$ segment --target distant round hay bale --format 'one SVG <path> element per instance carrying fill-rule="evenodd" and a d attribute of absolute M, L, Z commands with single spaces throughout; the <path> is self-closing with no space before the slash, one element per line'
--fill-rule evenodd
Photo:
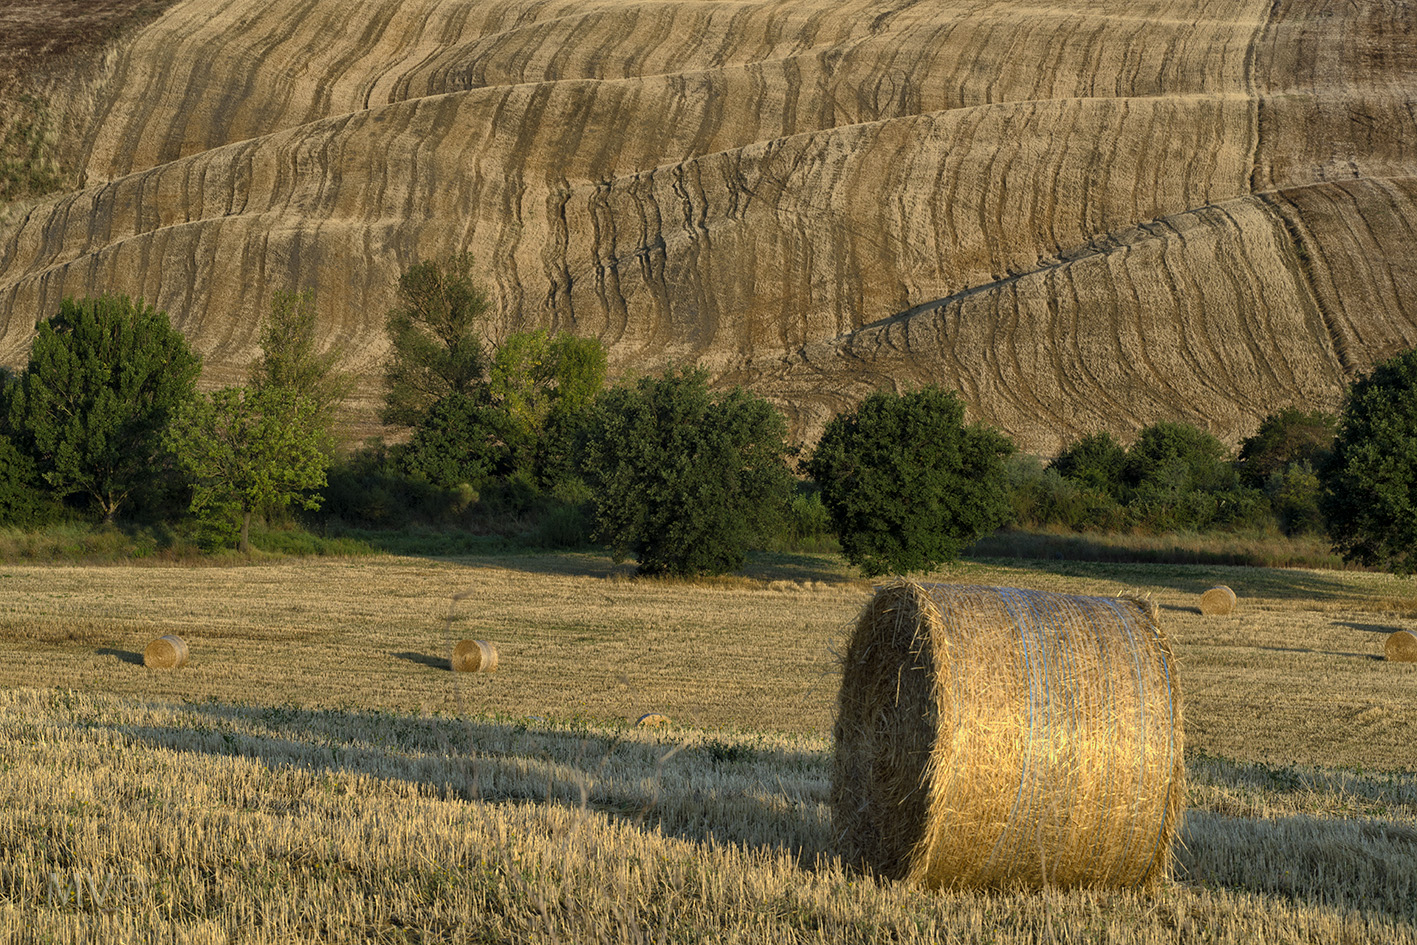
<path fill-rule="evenodd" d="M 176 669 L 185 666 L 189 658 L 189 652 L 186 642 L 176 635 L 165 635 L 150 642 L 144 650 L 144 665 L 149 668 L 166 669 Z"/>
<path fill-rule="evenodd" d="M 1200 608 L 1202 615 L 1208 616 L 1233 614 L 1236 606 L 1237 598 L 1233 590 L 1227 586 L 1221 585 L 1209 589 L 1201 595 Z"/>
<path fill-rule="evenodd" d="M 1185 792 L 1182 709 L 1170 645 L 1145 606 L 1135 600 L 1061 595 L 1018 589 L 905 583 L 882 587 L 863 611 L 847 647 L 834 734 L 836 745 L 831 792 L 834 831 L 844 858 L 877 874 L 935 887 L 1036 888 L 1047 886 L 1156 887 L 1169 873 Z"/>
<path fill-rule="evenodd" d="M 1417 662 L 1417 634 L 1412 631 L 1402 630 L 1390 634 L 1385 642 L 1384 651 L 1385 659 L 1389 661 L 1408 662 Z"/>
<path fill-rule="evenodd" d="M 475 640 L 462 640 L 455 646 L 451 663 L 453 670 L 458 672 L 489 673 L 496 671 L 498 661 L 498 655 L 495 646 L 490 642 Z"/>
<path fill-rule="evenodd" d="M 640 727 L 660 727 L 669 725 L 671 721 L 667 716 L 657 713 L 648 713 L 643 715 L 637 720 L 636 725 Z"/>

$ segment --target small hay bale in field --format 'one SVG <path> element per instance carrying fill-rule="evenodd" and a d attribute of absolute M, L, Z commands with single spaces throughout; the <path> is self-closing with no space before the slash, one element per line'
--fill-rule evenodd
<path fill-rule="evenodd" d="M 640 727 L 660 727 L 670 725 L 670 720 L 668 717 L 658 713 L 648 713 L 643 715 L 637 720 L 636 725 Z"/>
<path fill-rule="evenodd" d="M 1389 635 L 1385 643 L 1384 650 L 1385 659 L 1389 661 L 1410 662 L 1417 662 L 1417 633 L 1404 630 L 1395 632 Z"/>
<path fill-rule="evenodd" d="M 186 643 L 177 635 L 165 635 L 150 642 L 144 650 L 144 665 L 149 668 L 166 669 L 176 669 L 185 666 L 188 661 L 189 653 Z"/>
<path fill-rule="evenodd" d="M 1200 610 L 1204 616 L 1228 615 L 1233 613 L 1237 602 L 1237 597 L 1230 587 L 1221 585 L 1209 589 L 1201 595 Z"/>
<path fill-rule="evenodd" d="M 452 670 L 460 672 L 489 673 L 496 671 L 498 661 L 497 650 L 491 642 L 477 640 L 462 640 L 455 646 L 451 663 Z"/>
<path fill-rule="evenodd" d="M 882 587 L 862 613 L 847 647 L 834 734 L 836 744 L 831 793 L 834 829 L 843 857 L 878 874 L 935 887 L 1037 888 L 1044 886 L 1155 887 L 1168 875 L 1185 792 L 1181 703 L 1170 646 L 1146 607 L 1136 600 L 1062 595 L 1016 589 L 904 583 Z"/>

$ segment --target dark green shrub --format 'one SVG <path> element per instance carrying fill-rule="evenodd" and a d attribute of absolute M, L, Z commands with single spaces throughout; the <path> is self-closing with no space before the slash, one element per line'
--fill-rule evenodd
<path fill-rule="evenodd" d="M 1126 510 L 1111 493 L 1090 487 L 1060 474 L 1055 465 L 1043 466 L 1038 458 L 1026 455 L 1014 455 L 1007 464 L 1007 486 L 1015 524 L 1026 527 L 1064 527 L 1075 531 L 1094 530 L 1121 530 L 1128 520 Z"/>
<path fill-rule="evenodd" d="M 1265 417 L 1255 434 L 1243 441 L 1236 464 L 1243 484 L 1256 488 L 1266 488 L 1272 476 L 1281 473 L 1293 464 L 1303 463 L 1313 470 L 1322 466 L 1332 449 L 1338 422 L 1337 415 L 1321 411 L 1305 411 L 1291 407 Z"/>
<path fill-rule="evenodd" d="M 1121 495 L 1126 454 L 1126 449 L 1105 430 L 1084 437 L 1066 446 L 1049 465 L 1049 470 L 1087 490 L 1116 497 Z"/>
<path fill-rule="evenodd" d="M 609 546 L 617 560 L 634 553 L 641 573 L 718 574 L 741 568 L 749 545 L 773 533 L 791 493 L 792 481 L 785 462 L 785 421 L 777 410 L 741 388 L 716 396 L 709 391 L 707 372 L 697 368 L 677 370 L 605 392 L 592 409 L 585 433 L 581 469 L 596 501 L 596 540 Z"/>
<path fill-rule="evenodd" d="M 397 459 L 397 452 L 379 444 L 369 444 L 346 457 L 337 459 L 328 471 L 321 520 L 360 529 L 399 529 L 411 526 L 441 527 L 461 523 L 466 511 L 478 498 L 478 493 L 466 484 L 445 488 L 403 472 Z"/>
<path fill-rule="evenodd" d="M 1402 574 L 1417 572 L 1417 351 L 1409 351 L 1380 364 L 1349 387 L 1331 457 L 1320 470 L 1320 504 L 1334 549 L 1346 559 Z"/>
<path fill-rule="evenodd" d="M 1288 535 L 1321 533 L 1325 526 L 1319 503 L 1321 486 L 1318 474 L 1306 461 L 1291 462 L 1271 473 L 1264 487 L 1280 529 Z"/>
<path fill-rule="evenodd" d="M 463 483 L 479 490 L 494 477 L 506 475 L 513 470 L 515 453 L 523 446 L 516 441 L 520 430 L 514 428 L 505 413 L 476 396 L 455 393 L 444 397 L 436 402 L 415 428 L 413 436 L 400 453 L 402 469 L 408 475 L 421 477 L 440 487 L 451 488 Z"/>
<path fill-rule="evenodd" d="M 0 527 L 32 528 L 56 521 L 61 515 L 61 506 L 43 486 L 35 463 L 31 457 L 19 450 L 7 436 L 0 434 Z"/>
<path fill-rule="evenodd" d="M 1221 441 L 1207 432 L 1186 423 L 1162 421 L 1143 429 L 1127 452 L 1122 472 L 1122 483 L 1149 501 L 1170 497 L 1177 498 L 1185 493 L 1225 491 L 1235 488 L 1239 479 L 1227 460 L 1228 450 Z"/>
<path fill-rule="evenodd" d="M 963 548 L 1010 518 L 1003 461 L 1015 450 L 1011 442 L 996 430 L 979 424 L 964 425 L 964 405 L 954 393 L 930 386 L 901 396 L 878 391 L 856 407 L 838 414 L 828 424 L 806 468 L 818 485 L 846 559 L 869 575 L 920 571 L 957 558 Z"/>

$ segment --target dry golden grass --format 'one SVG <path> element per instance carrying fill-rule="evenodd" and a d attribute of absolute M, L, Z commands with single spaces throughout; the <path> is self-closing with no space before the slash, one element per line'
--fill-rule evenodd
<path fill-rule="evenodd" d="M 1153 898 L 1130 893 L 935 894 L 846 872 L 834 855 L 827 803 L 835 661 L 831 653 L 871 591 L 799 558 L 798 580 L 632 581 L 598 558 L 566 556 L 420 562 L 389 558 L 208 569 L 0 567 L 0 821 L 0 935 L 55 941 L 240 941 L 813 942 L 1413 942 L 1417 936 L 1417 782 L 1410 746 L 1417 667 L 1380 661 L 1384 633 L 1417 607 L 1417 587 L 1377 574 L 1151 566 L 954 567 L 947 579 L 1094 593 L 1150 593 L 1181 661 L 1187 700 L 1190 800 L 1176 881 Z M 496 640 L 505 662 L 490 677 L 449 672 L 447 652 L 462 637 Z M 182 634 L 193 660 L 180 674 L 144 670 L 137 649 L 161 631 Z M 1247 599 L 1243 614 L 1203 620 L 1194 604 L 1198 591 L 1223 581 Z M 681 724 L 637 729 L 632 721 L 653 708 Z M 474 596 L 447 621 L 452 596 L 472 587 Z"/>

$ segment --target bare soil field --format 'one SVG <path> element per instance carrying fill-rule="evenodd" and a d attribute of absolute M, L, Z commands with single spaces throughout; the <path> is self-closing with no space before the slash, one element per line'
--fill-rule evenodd
<path fill-rule="evenodd" d="M 1155 898 L 1129 892 L 931 893 L 860 877 L 835 859 L 827 800 L 837 648 L 871 589 L 824 558 L 781 556 L 756 561 L 749 577 L 695 583 L 635 580 L 597 556 L 524 556 L 455 560 L 374 559 L 273 562 L 232 568 L 0 567 L 0 791 L 13 800 L 0 813 L 0 929 L 63 941 L 302 941 L 1171 942 L 1411 942 L 1417 939 L 1417 772 L 1411 747 L 1417 667 L 1381 661 L 1385 633 L 1411 624 L 1417 593 L 1412 583 L 1367 573 L 1057 562 L 1027 566 L 956 565 L 938 579 L 1085 593 L 1151 595 L 1181 660 L 1191 787 L 1177 876 Z M 494 675 L 452 674 L 446 660 L 456 639 L 495 641 L 501 662 Z M 142 648 L 163 632 L 182 635 L 193 658 L 180 672 L 145 669 Z M 1199 593 L 1219 582 L 1236 589 L 1241 604 L 1233 616 L 1201 617 Z M 664 729 L 633 726 L 648 711 L 671 718 Z"/>
<path fill-rule="evenodd" d="M 905 0 L 689 2 L 678 0 L 370 0 L 353 16 L 346 1 L 182 0 L 112 43 L 99 67 L 47 85 L 33 120 L 53 129 L 37 159 L 64 169 L 58 193 L 0 209 L 0 363 L 22 364 L 34 324 L 66 296 L 119 290 L 164 307 L 205 358 L 209 386 L 235 381 L 255 354 L 256 327 L 277 288 L 315 290 L 325 339 L 364 381 L 349 420 L 373 429 L 385 314 L 398 273 L 420 259 L 471 250 L 499 308 L 489 335 L 532 326 L 594 334 L 609 346 L 615 371 L 653 370 L 673 360 L 701 360 L 722 383 L 744 383 L 774 399 L 808 442 L 831 414 L 875 389 L 933 381 L 962 391 L 972 410 L 1038 453 L 1104 427 L 1125 438 L 1155 419 L 1189 419 L 1234 442 L 1282 405 L 1334 405 L 1352 375 L 1416 342 L 1417 51 L 1409 3 L 1182 0 L 1065 0 L 1044 4 Z"/>

